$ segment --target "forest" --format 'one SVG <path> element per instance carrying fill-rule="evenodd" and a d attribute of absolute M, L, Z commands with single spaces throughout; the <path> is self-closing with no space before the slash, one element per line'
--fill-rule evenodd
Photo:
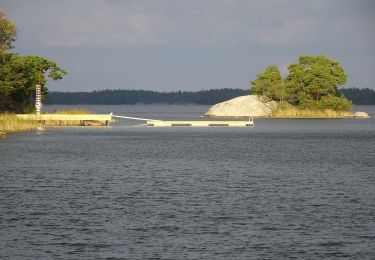
<path fill-rule="evenodd" d="M 191 104 L 212 105 L 235 97 L 250 94 L 249 90 L 241 89 L 223 88 L 225 89 L 215 89 L 195 91 L 183 91 L 161 92 L 146 90 L 103 90 L 88 92 L 49 92 L 44 102 L 46 104 L 69 104 L 73 105 L 78 104 L 101 104 L 105 105 L 136 104 Z M 375 91 L 368 88 L 363 89 L 355 88 L 344 88 L 339 90 L 340 93 L 353 102 L 352 104 L 375 105 Z"/>
<path fill-rule="evenodd" d="M 375 105 L 375 92 L 373 89 L 365 88 L 360 89 L 358 88 L 345 88 L 338 91 L 341 93 L 347 98 L 352 101 L 353 104 L 362 105 Z"/>

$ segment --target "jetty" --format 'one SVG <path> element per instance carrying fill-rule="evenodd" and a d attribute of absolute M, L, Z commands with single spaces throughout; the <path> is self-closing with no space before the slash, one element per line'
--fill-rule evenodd
<path fill-rule="evenodd" d="M 32 114 L 17 114 L 17 117 L 27 120 L 32 120 L 40 122 L 44 125 L 49 126 L 109 126 L 111 122 L 113 122 L 115 118 L 143 121 L 142 125 L 150 127 L 250 127 L 255 125 L 252 117 L 247 120 L 162 120 L 115 115 L 111 113 L 109 114 L 42 114 L 38 115 Z"/>
<path fill-rule="evenodd" d="M 145 126 L 154 127 L 250 127 L 255 125 L 252 117 L 247 120 L 161 120 L 142 118 L 133 117 L 125 116 L 118 116 L 111 113 L 111 117 L 118 118 L 134 120 L 145 121 Z"/>
<path fill-rule="evenodd" d="M 159 120 L 150 120 L 146 122 L 146 126 L 163 127 L 185 127 L 183 126 L 190 127 L 246 127 L 253 126 L 254 124 L 252 120 L 246 121 L 179 121 Z"/>

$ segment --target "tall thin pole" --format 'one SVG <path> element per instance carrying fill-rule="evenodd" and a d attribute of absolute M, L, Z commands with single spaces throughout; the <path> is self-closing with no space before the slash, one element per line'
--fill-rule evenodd
<path fill-rule="evenodd" d="M 285 90 L 284 85 L 284 81 L 282 76 L 280 74 L 281 78 L 281 86 L 282 90 L 281 97 L 281 104 L 283 104 L 284 98 L 284 92 Z"/>
<path fill-rule="evenodd" d="M 42 105 L 41 100 L 41 85 L 38 83 L 36 86 L 36 99 L 35 104 L 36 112 L 36 116 L 40 116 L 41 109 Z"/>

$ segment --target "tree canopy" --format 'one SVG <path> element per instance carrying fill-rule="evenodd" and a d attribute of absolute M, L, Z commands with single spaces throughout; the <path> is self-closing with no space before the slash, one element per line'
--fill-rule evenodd
<path fill-rule="evenodd" d="M 4 53 L 9 51 L 13 46 L 12 45 L 16 38 L 16 30 L 14 22 L 13 22 L 7 18 L 5 13 L 4 11 L 0 9 L 0 53 Z"/>
<path fill-rule="evenodd" d="M 328 58 L 323 55 L 317 56 L 301 56 L 297 62 L 288 66 L 289 73 L 284 80 L 276 78 L 277 73 L 276 71 L 277 67 L 273 65 L 266 68 L 265 72 L 258 74 L 255 81 L 251 82 L 252 92 L 259 95 L 264 95 L 274 100 L 280 101 L 280 95 L 274 95 L 274 93 L 281 93 L 286 101 L 302 108 L 317 108 L 324 109 L 329 108 L 337 110 L 349 110 L 352 104 L 344 97 L 339 95 L 338 86 L 345 84 L 347 81 L 347 76 L 339 63 Z M 272 81 L 272 75 L 275 75 L 277 84 Z M 280 92 L 270 91 L 275 89 L 281 89 Z M 281 87 L 277 88 L 276 85 Z M 267 91 L 262 92 L 264 89 Z"/>
<path fill-rule="evenodd" d="M 13 111 L 22 112 L 22 110 L 33 103 L 33 97 L 35 94 L 35 90 L 36 84 L 40 83 L 43 87 L 47 82 L 46 76 L 54 80 L 60 79 L 67 73 L 57 66 L 55 62 L 46 59 L 38 56 L 24 56 L 12 55 L 11 59 L 0 66 L 0 91 L 2 98 L 0 101 L 0 109 L 8 111 Z M 42 94 L 46 94 L 49 90 L 44 87 L 42 89 Z"/>
<path fill-rule="evenodd" d="M 313 100 L 319 101 L 323 96 L 330 95 L 337 96 L 337 87 L 346 83 L 347 79 L 347 75 L 345 74 L 343 69 L 338 62 L 329 59 L 322 55 L 317 56 L 301 56 L 298 63 L 292 64 L 288 66 L 289 74 L 286 78 L 285 82 L 286 88 L 288 91 L 288 98 L 292 103 L 301 105 L 305 102 Z"/>
<path fill-rule="evenodd" d="M 251 82 L 251 90 L 253 94 L 265 96 L 268 98 L 281 101 L 283 97 L 282 77 L 278 68 L 276 65 L 270 65 L 265 68 L 264 72 L 257 74 L 255 80 Z"/>
<path fill-rule="evenodd" d="M 59 67 L 58 67 L 56 63 L 39 56 L 23 56 L 10 52 L 13 42 L 15 41 L 16 31 L 14 23 L 7 18 L 4 12 L 0 10 L 0 58 L 0 111 L 8 111 L 23 112 L 28 109 L 32 108 L 33 98 L 35 95 L 35 88 L 37 83 L 40 83 L 43 87 L 41 92 L 45 94 L 49 91 L 45 86 L 47 82 L 47 77 L 53 80 L 63 79 L 61 78 L 68 73 Z"/>

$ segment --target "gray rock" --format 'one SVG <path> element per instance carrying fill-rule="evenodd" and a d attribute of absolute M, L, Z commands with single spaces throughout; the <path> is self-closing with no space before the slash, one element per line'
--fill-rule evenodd
<path fill-rule="evenodd" d="M 262 101 L 257 95 L 248 95 L 246 96 L 242 96 L 238 97 L 213 105 L 205 114 L 205 116 L 210 117 L 260 117 L 267 116 L 271 115 L 273 110 L 277 108 L 277 102 L 273 101 L 267 102 Z"/>
<path fill-rule="evenodd" d="M 365 112 L 355 112 L 354 115 L 355 118 L 369 118 L 369 115 Z"/>

